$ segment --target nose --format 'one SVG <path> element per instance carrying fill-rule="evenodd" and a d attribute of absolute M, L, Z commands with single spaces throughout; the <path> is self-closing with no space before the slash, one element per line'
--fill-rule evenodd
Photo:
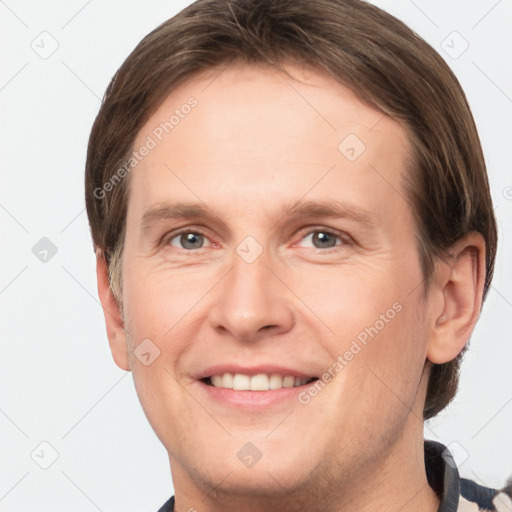
<path fill-rule="evenodd" d="M 255 261 L 248 263 L 235 252 L 233 258 L 233 264 L 230 270 L 216 287 L 216 302 L 208 313 L 211 326 L 219 333 L 225 335 L 229 333 L 232 337 L 245 342 L 257 341 L 259 339 L 284 333 L 290 330 L 294 323 L 294 317 L 292 300 L 293 294 L 285 285 L 286 279 L 281 278 L 275 268 L 271 267 L 264 251 Z"/>

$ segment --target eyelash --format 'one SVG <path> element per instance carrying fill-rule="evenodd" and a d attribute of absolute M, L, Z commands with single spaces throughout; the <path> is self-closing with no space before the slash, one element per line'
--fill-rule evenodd
<path fill-rule="evenodd" d="M 353 245 L 353 240 L 347 233 L 319 226 L 305 228 L 299 232 L 301 241 L 302 240 L 309 235 L 320 232 L 337 237 L 342 243 L 328 248 L 312 248 L 316 251 L 319 251 L 324 253 L 332 251 L 348 245 Z M 208 235 L 201 229 L 187 227 L 172 233 L 162 239 L 162 245 L 166 246 L 170 244 L 170 241 L 178 237 L 184 233 L 191 233 L 200 235 L 208 239 Z M 178 248 L 187 252 L 196 252 L 199 250 L 204 249 L 204 247 L 197 249 L 190 249 Z"/>

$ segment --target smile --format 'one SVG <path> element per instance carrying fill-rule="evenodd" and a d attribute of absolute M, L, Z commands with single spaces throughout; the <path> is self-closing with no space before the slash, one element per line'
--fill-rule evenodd
<path fill-rule="evenodd" d="M 318 379 L 315 377 L 295 377 L 291 375 L 283 375 L 276 373 L 268 374 L 262 373 L 254 375 L 248 375 L 240 373 L 225 373 L 218 374 L 202 379 L 205 384 L 215 387 L 220 388 L 230 389 L 238 391 L 260 391 L 277 390 L 283 388 L 289 388 L 298 387 L 309 383 Z"/>

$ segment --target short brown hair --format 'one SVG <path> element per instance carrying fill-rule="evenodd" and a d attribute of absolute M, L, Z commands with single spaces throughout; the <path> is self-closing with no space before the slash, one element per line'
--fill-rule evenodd
<path fill-rule="evenodd" d="M 436 258 L 445 256 L 450 246 L 472 230 L 481 233 L 486 241 L 486 276 L 483 297 L 484 301 L 492 279 L 497 241 L 496 225 L 484 159 L 476 127 L 463 90 L 450 68 L 434 49 L 403 23 L 375 6 L 360 0 L 198 0 L 155 29 L 142 40 L 118 70 L 108 87 L 90 136 L 85 175 L 86 204 L 94 245 L 102 250 L 108 265 L 111 287 L 121 306 L 120 266 L 123 248 L 129 179 L 123 179 L 106 190 L 105 186 L 127 162 L 137 133 L 171 91 L 197 71 L 238 61 L 249 63 L 266 63 L 283 72 L 287 61 L 323 68 L 342 84 L 353 90 L 362 101 L 395 119 L 407 130 L 413 155 L 403 183 L 418 226 L 417 241 L 424 279 L 424 290 L 428 291 Z M 432 367 L 424 411 L 424 419 L 432 418 L 451 401 L 457 391 L 460 363 L 467 346 L 455 359 Z"/>

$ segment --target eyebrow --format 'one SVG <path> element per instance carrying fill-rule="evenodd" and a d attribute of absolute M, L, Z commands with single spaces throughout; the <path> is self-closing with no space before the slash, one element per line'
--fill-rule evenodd
<path fill-rule="evenodd" d="M 184 219 L 195 219 L 202 218 L 212 220 L 217 216 L 213 211 L 204 205 L 199 203 L 169 203 L 161 203 L 147 210 L 142 216 L 141 223 L 142 231 L 146 232 L 155 224 L 161 221 L 167 220 Z"/>
<path fill-rule="evenodd" d="M 285 212 L 280 221 L 284 220 L 299 219 L 315 217 L 322 217 L 336 219 L 343 218 L 355 221 L 368 228 L 377 228 L 377 221 L 373 214 L 354 204 L 335 200 L 319 202 L 298 200 L 291 205 L 283 208 Z M 141 220 L 142 232 L 148 232 L 153 225 L 161 221 L 183 219 L 204 219 L 219 223 L 220 217 L 203 203 L 164 202 L 153 206 L 144 213 Z"/>
<path fill-rule="evenodd" d="M 369 227 L 376 227 L 377 223 L 374 215 L 357 205 L 351 203 L 333 200 L 324 202 L 306 201 L 299 200 L 292 205 L 286 212 L 284 218 L 324 217 L 331 218 L 344 218 L 352 220 Z"/>

